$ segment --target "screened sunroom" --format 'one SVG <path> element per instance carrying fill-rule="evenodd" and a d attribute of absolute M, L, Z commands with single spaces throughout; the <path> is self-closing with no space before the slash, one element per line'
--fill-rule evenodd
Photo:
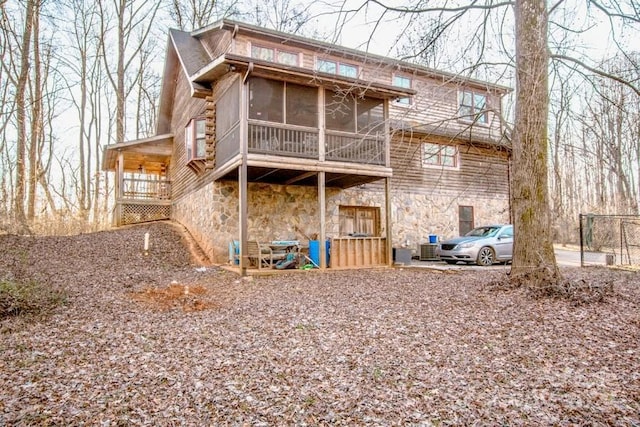
<path fill-rule="evenodd" d="M 246 158 L 249 181 L 304 185 L 317 185 L 316 173 L 320 171 L 328 172 L 326 185 L 345 188 L 390 176 L 389 142 L 387 125 L 389 94 L 380 94 L 369 88 L 356 86 L 303 84 L 299 81 L 279 80 L 264 76 L 251 76 L 245 82 L 239 77 L 218 98 L 214 105 L 215 131 L 214 173 L 217 179 L 236 179 L 238 165 Z"/>

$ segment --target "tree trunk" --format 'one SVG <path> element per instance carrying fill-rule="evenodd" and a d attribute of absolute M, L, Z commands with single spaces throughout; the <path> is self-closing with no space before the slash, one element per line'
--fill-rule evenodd
<path fill-rule="evenodd" d="M 548 92 L 548 68 L 549 56 L 547 48 L 548 14 L 546 7 L 546 2 L 538 0 L 518 0 L 515 5 L 516 23 L 516 46 L 517 82 L 515 124 L 513 139 L 513 164 L 511 200 L 515 233 L 513 261 L 511 272 L 511 280 L 520 281 L 530 287 L 541 288 L 557 283 L 561 278 L 556 262 L 553 247 L 549 205 L 547 168 L 548 138 L 547 134 L 549 97 Z"/>
<path fill-rule="evenodd" d="M 26 179 L 27 134 L 26 127 L 27 114 L 26 113 L 26 90 L 29 77 L 30 63 L 29 59 L 30 53 L 33 17 L 35 5 L 33 0 L 28 0 L 26 4 L 22 42 L 20 72 L 18 78 L 16 90 L 17 128 L 16 157 L 16 176 L 14 202 L 14 212 L 16 221 L 21 228 L 26 228 L 25 203 Z"/>
<path fill-rule="evenodd" d="M 39 0 L 36 0 L 33 15 L 33 55 L 34 71 L 32 87 L 31 116 L 31 129 L 30 144 L 28 148 L 29 158 L 29 171 L 27 205 L 27 218 L 29 222 L 33 222 L 35 218 L 36 192 L 38 181 L 39 170 L 38 165 L 39 149 L 43 128 L 43 122 L 42 109 L 43 105 L 42 74 L 42 66 L 40 50 L 40 26 L 39 15 L 40 9 Z"/>

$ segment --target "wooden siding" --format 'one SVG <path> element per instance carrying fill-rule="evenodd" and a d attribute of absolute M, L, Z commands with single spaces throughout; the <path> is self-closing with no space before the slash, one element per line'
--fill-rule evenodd
<path fill-rule="evenodd" d="M 507 152 L 465 144 L 459 145 L 459 167 L 454 169 L 438 167 L 423 167 L 421 158 L 422 154 L 421 143 L 408 141 L 394 140 L 391 147 L 391 163 L 393 170 L 393 176 L 392 181 L 395 189 L 410 192 L 430 192 L 434 191 L 447 194 L 470 194 L 491 197 L 497 195 L 508 196 L 509 192 L 508 159 Z"/>
<path fill-rule="evenodd" d="M 459 82 L 453 82 L 445 76 L 429 74 L 424 70 L 403 70 L 402 75 L 412 77 L 412 88 L 418 91 L 409 107 L 391 103 L 390 110 L 393 128 L 417 130 L 413 135 L 426 134 L 435 142 L 458 143 L 465 141 L 471 145 L 461 144 L 460 167 L 456 169 L 425 168 L 421 164 L 421 150 L 417 137 L 410 139 L 393 138 L 391 146 L 391 166 L 394 171 L 393 183 L 403 189 L 427 191 L 439 190 L 454 192 L 468 191 L 472 192 L 508 194 L 508 161 L 506 153 L 473 145 L 473 141 L 499 141 L 502 128 L 500 118 L 500 95 L 486 90 L 489 108 L 495 108 L 495 112 L 488 112 L 488 125 L 475 124 L 469 133 L 469 123 L 457 119 L 460 90 L 466 88 Z M 173 108 L 172 127 L 175 135 L 171 174 L 175 199 L 209 182 L 210 172 L 198 174 L 186 167 L 184 143 L 184 128 L 190 119 L 205 114 L 205 102 L 201 99 L 191 99 L 187 81 L 181 70 L 178 78 Z M 293 41 L 291 46 L 285 41 L 279 41 L 272 37 L 256 38 L 240 32 L 233 39 L 231 30 L 221 30 L 204 33 L 202 39 L 208 51 L 215 57 L 227 52 L 250 57 L 250 45 L 253 40 L 266 47 L 283 48 L 300 53 L 303 68 L 314 69 L 316 50 L 305 48 L 299 42 Z M 360 63 L 361 77 L 380 83 L 391 84 L 396 67 L 389 64 L 382 64 L 374 58 L 369 64 Z M 214 101 L 237 75 L 232 74 L 215 83 L 212 97 Z M 326 53 L 322 51 L 321 57 L 354 64 L 353 57 L 345 58 L 344 52 Z M 476 81 L 472 85 L 475 92 L 479 92 L 479 85 Z"/>
<path fill-rule="evenodd" d="M 406 107 L 391 103 L 390 113 L 392 120 L 400 120 L 411 126 L 419 126 L 426 125 L 429 129 L 438 130 L 445 134 L 454 135 L 468 130 L 471 122 L 457 119 L 459 106 L 459 92 L 467 87 L 459 82 L 451 82 L 451 79 L 437 78 L 416 71 L 413 75 L 401 74 L 412 78 L 412 88 L 419 92 L 412 98 L 412 106 Z M 302 54 L 302 68 L 314 69 L 316 56 L 357 65 L 360 67 L 360 78 L 378 83 L 392 84 L 395 67 L 389 64 L 372 63 L 366 64 L 355 62 L 340 55 L 317 54 L 315 50 L 287 47 L 286 44 L 252 38 L 245 35 L 238 35 L 231 52 L 240 55 L 251 56 L 250 45 L 255 40 L 260 46 L 278 48 L 285 48 Z M 482 90 L 473 84 L 473 90 L 477 93 L 483 93 L 487 96 L 488 112 L 488 124 L 477 124 L 473 126 L 473 135 L 498 141 L 502 132 L 501 113 L 501 97 L 494 92 Z"/>
<path fill-rule="evenodd" d="M 457 119 L 459 106 L 459 92 L 463 87 L 449 83 L 443 83 L 433 79 L 426 79 L 414 78 L 413 88 L 419 92 L 412 98 L 412 104 L 407 107 L 392 103 L 390 110 L 391 120 L 400 120 L 418 129 L 422 126 L 440 134 L 455 135 L 469 130 L 471 122 Z M 487 97 L 487 101 L 489 108 L 487 124 L 474 124 L 472 133 L 477 137 L 491 138 L 498 142 L 502 131 L 500 100 L 499 95 L 483 92 Z"/>
<path fill-rule="evenodd" d="M 185 127 L 192 118 L 204 115 L 206 103 L 204 99 L 191 97 L 187 79 L 181 69 L 177 79 L 176 90 L 174 96 L 172 122 L 171 126 L 174 131 L 174 141 L 172 159 L 170 167 L 170 175 L 172 183 L 172 200 L 177 200 L 185 194 L 198 188 L 206 182 L 207 173 L 197 174 L 187 166 L 185 144 Z"/>
<path fill-rule="evenodd" d="M 180 73 L 176 90 L 176 96 L 174 102 L 174 110 L 172 126 L 175 131 L 172 163 L 171 168 L 171 175 L 173 195 L 173 200 L 177 200 L 184 195 L 201 187 L 212 181 L 214 173 L 210 169 L 197 173 L 187 166 L 186 153 L 184 142 L 184 128 L 192 118 L 205 116 L 207 109 L 207 101 L 203 99 L 190 97 L 187 80 L 183 73 Z M 238 78 L 238 74 L 229 74 L 214 85 L 210 99 L 215 102 L 226 89 Z"/>

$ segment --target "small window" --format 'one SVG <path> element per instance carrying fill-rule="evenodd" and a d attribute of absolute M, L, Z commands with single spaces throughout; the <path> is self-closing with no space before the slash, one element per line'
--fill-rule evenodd
<path fill-rule="evenodd" d="M 458 168 L 458 150 L 457 146 L 443 145 L 431 143 L 422 143 L 422 162 L 423 166 L 438 166 L 450 168 Z"/>
<path fill-rule="evenodd" d="M 185 146 L 187 162 L 194 160 L 204 160 L 206 152 L 205 119 L 192 119 L 185 128 Z"/>
<path fill-rule="evenodd" d="M 287 65 L 295 66 L 299 66 L 299 58 L 297 53 L 286 51 L 281 50 L 274 48 L 265 47 L 257 45 L 251 45 L 251 57 L 272 62 L 276 62 Z"/>
<path fill-rule="evenodd" d="M 252 45 L 251 50 L 251 55 L 253 58 L 274 62 L 274 51 L 273 49 Z"/>
<path fill-rule="evenodd" d="M 459 116 L 461 120 L 486 124 L 488 123 L 488 112 L 486 111 L 487 103 L 487 98 L 486 94 L 474 92 L 474 91 L 465 90 L 460 93 L 460 101 Z"/>
<path fill-rule="evenodd" d="M 319 71 L 332 74 L 337 74 L 337 63 L 336 63 L 332 61 L 322 60 L 318 60 L 316 66 L 317 71 Z"/>
<path fill-rule="evenodd" d="M 380 208 L 376 207 L 352 206 L 340 206 L 339 211 L 340 235 L 345 236 L 369 236 L 378 237 L 380 234 Z"/>
<path fill-rule="evenodd" d="M 395 75 L 393 78 L 393 85 L 399 87 L 411 89 L 412 87 L 412 79 L 404 76 Z M 411 105 L 411 97 L 404 97 L 396 99 L 395 103 L 399 105 L 406 106 Z"/>
<path fill-rule="evenodd" d="M 357 78 L 359 70 L 357 66 L 340 62 L 329 60 L 318 59 L 316 63 L 316 70 L 327 73 L 340 75 L 346 77 Z"/>
<path fill-rule="evenodd" d="M 298 59 L 298 55 L 295 53 L 282 51 L 278 51 L 278 57 L 277 55 L 278 61 L 276 61 L 282 64 L 294 66 L 298 66 L 299 61 Z"/>
<path fill-rule="evenodd" d="M 340 63 L 339 65 L 339 69 L 338 74 L 342 75 L 347 77 L 356 78 L 358 74 L 358 67 L 352 65 Z"/>

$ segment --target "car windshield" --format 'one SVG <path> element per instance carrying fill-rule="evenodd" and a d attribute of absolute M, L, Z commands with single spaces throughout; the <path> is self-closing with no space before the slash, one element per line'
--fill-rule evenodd
<path fill-rule="evenodd" d="M 473 229 L 464 236 L 477 237 L 491 237 L 493 236 L 499 231 L 500 227 L 480 227 Z"/>

